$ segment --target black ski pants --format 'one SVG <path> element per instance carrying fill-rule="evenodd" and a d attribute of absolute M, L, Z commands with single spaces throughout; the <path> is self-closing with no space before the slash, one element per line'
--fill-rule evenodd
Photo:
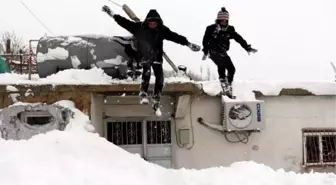
<path fill-rule="evenodd" d="M 210 58 L 217 66 L 218 70 L 219 80 L 222 82 L 224 82 L 225 78 L 227 77 L 228 82 L 231 83 L 232 83 L 234 78 L 235 72 L 235 67 L 231 60 L 231 58 L 226 54 L 214 53 L 210 53 Z M 227 71 L 227 76 L 226 74 L 226 69 Z"/>
<path fill-rule="evenodd" d="M 142 81 L 140 89 L 141 92 L 144 92 L 148 94 L 148 90 L 151 76 L 151 68 L 153 68 L 153 70 L 155 78 L 155 82 L 153 99 L 156 101 L 160 101 L 160 98 L 162 93 L 164 81 L 163 67 L 161 62 L 157 62 L 147 61 L 146 62 L 142 62 L 142 66 L 143 70 L 142 75 Z"/>

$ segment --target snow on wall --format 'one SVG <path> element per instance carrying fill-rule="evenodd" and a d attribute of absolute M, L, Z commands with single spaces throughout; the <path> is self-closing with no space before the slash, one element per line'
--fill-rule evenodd
<path fill-rule="evenodd" d="M 68 58 L 69 52 L 63 48 L 59 47 L 58 47 L 54 49 L 48 49 L 48 53 L 45 54 L 41 53 L 37 53 L 37 57 L 36 58 L 38 63 L 43 62 L 47 60 L 66 60 Z"/>
<path fill-rule="evenodd" d="M 81 63 L 77 56 L 75 55 L 73 56 L 71 56 L 71 61 L 73 68 L 77 69 L 78 67 Z"/>
<path fill-rule="evenodd" d="M 68 130 L 83 131 L 94 132 L 94 129 L 88 117 L 83 113 L 77 109 L 75 107 L 74 103 L 68 100 L 64 100 L 55 103 L 51 105 L 47 105 L 44 103 L 32 103 L 18 102 L 0 111 L 0 138 L 7 139 L 12 139 L 17 140 L 24 139 L 28 139 L 37 134 L 44 133 L 54 130 Z M 24 114 L 28 112 L 34 112 L 38 115 L 40 111 L 44 111 L 48 115 L 53 117 L 50 122 L 43 125 L 30 125 L 20 118 L 19 114 Z M 64 115 L 66 119 L 64 121 Z"/>

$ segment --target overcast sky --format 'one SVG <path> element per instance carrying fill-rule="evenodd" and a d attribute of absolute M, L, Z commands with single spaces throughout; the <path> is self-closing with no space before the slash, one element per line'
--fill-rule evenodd
<path fill-rule="evenodd" d="M 126 3 L 142 20 L 150 8 L 157 9 L 163 19 L 165 24 L 173 30 L 185 36 L 192 42 L 201 44 L 205 27 L 213 22 L 220 7 L 225 5 L 232 16 L 230 22 L 247 41 L 259 50 L 258 54 L 249 56 L 233 40 L 231 48 L 230 55 L 238 66 L 246 66 L 258 63 L 271 63 L 269 67 L 272 67 L 272 63 L 277 64 L 284 62 L 299 63 L 305 65 L 324 65 L 332 61 L 336 62 L 336 10 L 336 0 L 279 0 L 275 1 L 265 0 L 209 0 L 205 1 L 185 0 L 117 0 L 121 4 Z M 90 34 L 117 35 L 128 35 L 129 33 L 118 26 L 114 21 L 101 11 L 101 6 L 105 4 L 110 5 L 111 9 L 117 13 L 126 16 L 122 9 L 106 0 L 22 0 L 26 5 L 44 22 L 55 35 Z M 0 32 L 15 30 L 17 34 L 27 39 L 38 39 L 48 32 L 24 7 L 19 0 L 0 0 L 2 8 L 0 12 L 1 20 Z M 165 50 L 177 63 L 189 65 L 193 62 L 200 62 L 203 53 L 193 53 L 187 48 L 165 41 Z M 327 68 L 317 68 L 317 73 L 322 73 Z"/>

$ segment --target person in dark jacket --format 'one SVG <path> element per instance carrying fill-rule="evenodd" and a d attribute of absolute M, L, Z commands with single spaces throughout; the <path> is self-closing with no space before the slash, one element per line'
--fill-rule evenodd
<path fill-rule="evenodd" d="M 135 47 L 135 40 L 134 36 L 126 37 L 119 36 L 115 36 L 114 35 L 113 40 L 121 45 L 125 48 L 124 51 L 127 56 L 128 56 L 127 67 L 127 76 L 133 79 L 133 80 L 139 77 L 142 73 L 142 68 L 140 65 L 140 61 L 141 57 L 137 51 L 137 50 Z"/>
<path fill-rule="evenodd" d="M 153 97 L 154 103 L 153 107 L 155 110 L 158 108 L 161 95 L 163 87 L 164 80 L 162 63 L 163 61 L 163 40 L 168 40 L 182 45 L 187 46 L 193 51 L 200 51 L 200 46 L 189 42 L 187 38 L 172 31 L 164 25 L 162 20 L 159 14 L 156 10 L 152 9 L 149 11 L 144 21 L 142 22 L 134 22 L 112 12 L 109 7 L 105 5 L 101 10 L 105 12 L 110 16 L 122 27 L 134 35 L 136 42 L 136 47 L 141 57 L 141 61 L 143 69 L 142 76 L 142 81 L 139 95 L 141 100 L 140 101 L 141 104 L 147 104 L 148 102 L 147 95 L 151 73 L 151 68 L 153 68 L 154 74 L 156 79 L 155 82 L 154 93 Z"/>
<path fill-rule="evenodd" d="M 232 98 L 232 84 L 236 70 L 227 52 L 230 48 L 230 39 L 233 39 L 241 45 L 248 53 L 252 52 L 254 53 L 258 51 L 252 48 L 243 38 L 243 37 L 236 32 L 234 27 L 229 24 L 229 13 L 224 7 L 218 12 L 215 24 L 209 25 L 206 29 L 203 39 L 203 50 L 204 54 L 202 60 L 204 60 L 209 56 L 212 61 L 217 65 L 219 77 L 220 82 L 223 89 L 223 93 Z M 227 69 L 227 75 L 225 74 Z"/>

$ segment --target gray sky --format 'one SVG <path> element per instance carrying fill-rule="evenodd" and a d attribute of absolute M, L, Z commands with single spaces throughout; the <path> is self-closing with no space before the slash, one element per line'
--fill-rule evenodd
<path fill-rule="evenodd" d="M 205 1 L 185 0 L 118 0 L 119 4 L 126 3 L 142 20 L 150 8 L 157 9 L 167 26 L 171 29 L 187 37 L 190 41 L 201 45 L 205 27 L 213 22 L 220 7 L 225 5 L 231 16 L 230 22 L 236 29 L 250 44 L 260 50 L 258 54 L 249 56 L 233 40 L 230 52 L 231 56 L 238 67 L 240 75 L 257 64 L 263 68 L 258 70 L 271 70 L 275 63 L 279 66 L 283 63 L 294 63 L 294 67 L 302 65 L 311 66 L 310 73 L 314 71 L 319 74 L 328 69 L 330 60 L 336 62 L 336 35 L 336 11 L 332 10 L 336 7 L 336 0 L 283 0 L 279 1 L 261 0 L 209 0 Z M 101 11 L 101 6 L 105 4 L 110 5 L 111 9 L 120 14 L 126 16 L 122 9 L 105 0 L 22 0 L 49 28 L 56 35 L 89 34 L 118 35 L 129 35 L 129 33 L 118 26 L 114 21 Z M 28 40 L 41 38 L 47 32 L 24 7 L 19 0 L 0 0 L 2 8 L 0 12 L 1 20 L 0 32 L 15 30 L 17 34 Z M 181 64 L 192 65 L 193 62 L 201 63 L 202 53 L 191 52 L 188 48 L 169 42 L 165 42 L 165 49 L 171 58 Z M 320 67 L 320 65 L 328 65 L 328 67 Z M 292 70 L 285 67 L 283 70 Z"/>

